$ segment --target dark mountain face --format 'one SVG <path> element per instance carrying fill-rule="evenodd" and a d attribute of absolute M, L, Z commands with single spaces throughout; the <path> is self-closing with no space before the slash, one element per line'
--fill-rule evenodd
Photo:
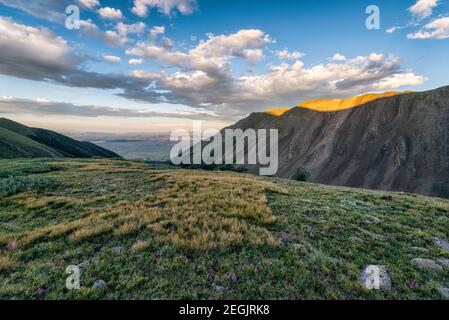
<path fill-rule="evenodd" d="M 81 158 L 121 158 L 115 153 L 88 142 L 84 142 L 78 141 L 52 131 L 42 129 L 30 128 L 10 120 L 3 118 L 0 121 L 0 158 L 26 158 L 47 157 L 51 158 L 58 157 Z"/>
<path fill-rule="evenodd" d="M 301 166 L 308 171 L 312 182 L 335 185 L 394 191 L 410 192 L 436 196 L 449 197 L 449 86 L 422 93 L 412 93 L 380 99 L 356 108 L 335 112 L 321 112 L 300 108 L 295 108 L 280 116 L 275 116 L 263 113 L 255 113 L 235 124 L 232 128 L 279 129 L 279 177 L 290 178 Z M 256 172 L 253 166 L 250 170 Z"/>

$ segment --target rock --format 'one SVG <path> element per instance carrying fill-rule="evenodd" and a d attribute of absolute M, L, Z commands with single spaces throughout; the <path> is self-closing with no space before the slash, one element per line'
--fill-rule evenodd
<path fill-rule="evenodd" d="M 382 265 L 369 265 L 361 272 L 360 277 L 360 281 L 362 285 L 366 288 L 370 289 L 385 290 L 390 290 L 392 285 L 391 280 L 389 276 L 387 267 Z M 370 284 L 375 284 L 374 278 L 377 274 L 379 278 L 378 286 L 380 287 L 376 288 L 369 287 Z"/>
<path fill-rule="evenodd" d="M 84 261 L 77 265 L 77 267 L 81 270 L 85 269 L 89 263 L 89 261 L 88 260 L 84 260 Z"/>
<path fill-rule="evenodd" d="M 96 281 L 95 281 L 94 285 L 91 287 L 94 289 L 99 289 L 104 288 L 108 285 L 107 284 L 104 280 L 100 279 Z"/>
<path fill-rule="evenodd" d="M 434 237 L 432 238 L 435 244 L 441 248 L 449 252 L 449 243 L 443 240 L 436 237 Z"/>
<path fill-rule="evenodd" d="M 36 291 L 36 293 L 38 297 L 42 297 L 45 293 L 45 290 L 42 288 L 38 288 Z"/>
<path fill-rule="evenodd" d="M 435 263 L 435 261 L 428 259 L 419 258 L 415 258 L 411 260 L 411 263 L 421 267 L 431 269 L 435 271 L 441 271 L 443 268 L 439 265 Z"/>
<path fill-rule="evenodd" d="M 358 237 L 352 236 L 354 237 L 350 237 L 349 240 L 353 242 L 358 242 L 363 243 L 364 241 L 364 240 Z"/>
<path fill-rule="evenodd" d="M 122 247 L 120 246 L 116 246 L 118 247 L 114 247 L 110 250 L 115 254 L 120 254 L 122 251 Z"/>
<path fill-rule="evenodd" d="M 215 285 L 215 289 L 220 292 L 224 292 L 225 290 L 225 288 L 224 287 L 219 285 Z"/>
<path fill-rule="evenodd" d="M 284 232 L 277 232 L 279 233 L 275 233 L 275 237 L 276 235 L 281 241 L 282 244 L 287 243 L 294 243 L 297 239 L 296 235 L 290 233 Z"/>
<path fill-rule="evenodd" d="M 438 262 L 447 267 L 449 267 L 449 259 L 445 258 L 440 258 L 439 257 Z"/>
<path fill-rule="evenodd" d="M 441 295 L 446 299 L 449 299 L 449 288 L 440 288 Z"/>
<path fill-rule="evenodd" d="M 413 280 L 408 280 L 406 283 L 407 287 L 409 287 L 411 289 L 418 289 L 420 288 L 420 284 L 417 281 Z"/>
<path fill-rule="evenodd" d="M 231 280 L 232 282 L 236 282 L 238 279 L 237 275 L 235 275 L 237 274 L 233 272 L 231 273 L 230 273 L 228 277 L 230 281 Z"/>
<path fill-rule="evenodd" d="M 8 243 L 7 248 L 12 251 L 17 249 L 17 243 L 16 241 L 12 241 Z"/>

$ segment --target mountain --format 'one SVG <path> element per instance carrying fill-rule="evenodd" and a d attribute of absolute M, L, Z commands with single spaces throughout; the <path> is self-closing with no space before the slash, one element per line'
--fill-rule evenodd
<path fill-rule="evenodd" d="M 5 118 L 0 118 L 0 158 L 35 158 L 39 157 L 54 158 L 60 157 L 79 158 L 121 158 L 117 154 L 89 142 L 81 142 L 70 138 L 55 132 L 43 129 L 31 128 Z"/>
<path fill-rule="evenodd" d="M 331 112 L 313 109 L 314 103 L 305 103 L 306 107 L 295 107 L 277 112 L 253 113 L 230 128 L 279 129 L 279 177 L 291 178 L 299 168 L 304 168 L 310 175 L 310 181 L 318 183 L 392 191 L 403 191 L 435 196 L 449 197 L 449 86 L 430 91 L 418 93 L 399 93 L 376 97 L 368 102 Z M 339 103 L 332 102 L 317 104 L 335 107 Z M 250 171 L 256 172 L 253 166 Z"/>

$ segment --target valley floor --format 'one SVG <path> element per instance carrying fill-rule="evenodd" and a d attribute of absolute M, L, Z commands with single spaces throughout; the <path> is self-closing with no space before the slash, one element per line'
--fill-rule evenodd
<path fill-rule="evenodd" d="M 33 160 L 0 160 L 0 299 L 314 299 L 440 299 L 449 297 L 449 201 L 401 193 L 392 193 L 326 186 L 226 172 L 183 170 L 134 162 L 108 160 L 37 159 Z M 391 290 L 367 290 L 360 281 L 361 272 L 369 265 L 384 265 L 391 280 Z M 67 290 L 67 266 L 77 266 L 80 270 L 80 290 Z"/>

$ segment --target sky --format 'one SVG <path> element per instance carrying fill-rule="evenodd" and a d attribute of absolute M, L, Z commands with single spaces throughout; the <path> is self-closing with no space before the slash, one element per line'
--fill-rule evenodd
<path fill-rule="evenodd" d="M 449 0 L 397 0 L 393 1 L 335 0 L 55 0 L 0 0 L 0 115 L 28 125 L 66 132 L 159 132 L 191 127 L 192 120 L 202 120 L 204 128 L 222 128 L 250 114 L 271 108 L 292 106 L 309 99 L 340 98 L 371 92 L 414 90 L 422 91 L 448 85 L 449 61 Z M 76 6 L 80 12 L 78 24 L 72 11 L 65 11 Z M 371 22 L 380 22 L 375 28 L 367 28 L 367 19 Z M 379 12 L 367 10 L 370 5 L 375 5 Z"/>

